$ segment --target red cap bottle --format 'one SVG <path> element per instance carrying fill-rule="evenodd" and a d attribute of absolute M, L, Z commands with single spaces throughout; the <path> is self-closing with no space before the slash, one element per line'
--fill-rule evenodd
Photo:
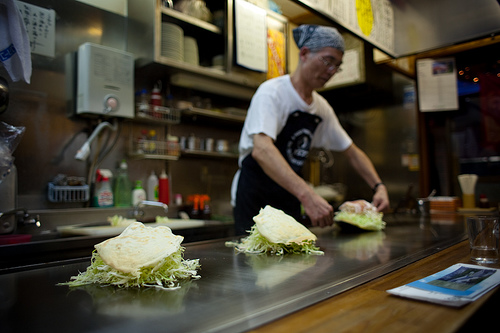
<path fill-rule="evenodd" d="M 169 180 L 165 170 L 162 170 L 162 173 L 160 174 L 159 181 L 159 201 L 163 203 L 168 205 L 169 203 Z"/>

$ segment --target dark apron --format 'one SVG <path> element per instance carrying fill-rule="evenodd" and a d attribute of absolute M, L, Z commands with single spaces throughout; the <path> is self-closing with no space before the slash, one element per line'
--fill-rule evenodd
<path fill-rule="evenodd" d="M 250 153 L 242 162 L 236 196 L 236 203 L 234 209 L 235 227 L 235 231 L 237 235 L 245 234 L 251 227 L 254 223 L 252 218 L 259 213 L 260 209 L 268 205 L 281 210 L 292 216 L 298 221 L 301 217 L 300 201 L 294 196 L 272 180 L 263 170 Z M 294 171 L 300 176 L 302 176 L 301 171 L 309 152 L 313 135 L 318 125 L 323 120 L 319 117 L 302 111 L 294 111 L 289 117 L 286 124 L 276 139 L 275 144 L 277 148 Z"/>

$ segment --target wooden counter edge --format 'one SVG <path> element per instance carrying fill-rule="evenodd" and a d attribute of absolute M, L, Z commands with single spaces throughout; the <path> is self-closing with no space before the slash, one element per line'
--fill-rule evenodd
<path fill-rule="evenodd" d="M 498 287 L 476 301 L 460 308 L 456 308 L 403 298 L 388 294 L 386 290 L 400 286 L 435 273 L 457 263 L 470 263 L 469 244 L 466 240 L 428 257 L 408 265 L 405 267 L 299 311 L 262 326 L 249 332 L 255 333 L 272 332 L 408 332 L 442 333 L 456 332 L 473 316 L 498 289 Z"/>

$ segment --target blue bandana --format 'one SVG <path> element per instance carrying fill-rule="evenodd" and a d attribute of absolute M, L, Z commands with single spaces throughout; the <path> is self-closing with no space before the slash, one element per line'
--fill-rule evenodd
<path fill-rule="evenodd" d="M 321 49 L 325 47 L 330 47 L 335 48 L 343 52 L 345 49 L 344 40 L 338 30 L 332 27 L 321 26 L 317 25 L 301 25 L 293 30 L 293 36 L 296 43 L 299 48 L 306 47 L 313 51 Z"/>

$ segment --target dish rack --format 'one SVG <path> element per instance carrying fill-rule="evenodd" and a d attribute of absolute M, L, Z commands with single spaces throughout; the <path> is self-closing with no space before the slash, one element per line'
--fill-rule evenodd
<path fill-rule="evenodd" d="M 180 123 L 181 110 L 179 109 L 168 107 L 149 105 L 148 104 L 145 108 L 143 104 L 136 107 L 136 117 L 152 121 L 172 124 L 176 124 Z"/>
<path fill-rule="evenodd" d="M 48 198 L 50 202 L 63 202 L 67 203 L 78 202 L 87 202 L 89 199 L 89 185 L 71 186 L 58 186 L 52 183 L 48 183 Z"/>
<path fill-rule="evenodd" d="M 175 160 L 179 158 L 180 154 L 180 146 L 178 142 L 172 141 L 162 141 L 142 139 L 136 139 L 131 142 L 130 153 L 128 154 L 132 157 L 159 159 L 171 159 Z"/>

